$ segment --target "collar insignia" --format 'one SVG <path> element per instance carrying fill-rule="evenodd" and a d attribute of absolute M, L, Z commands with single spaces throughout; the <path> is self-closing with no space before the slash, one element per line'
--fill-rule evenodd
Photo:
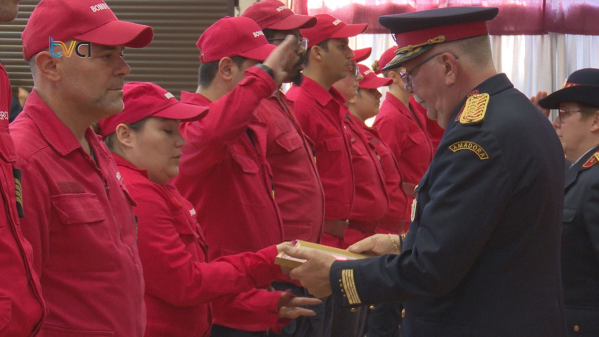
<path fill-rule="evenodd" d="M 589 158 L 586 163 L 582 165 L 582 168 L 589 168 L 595 165 L 599 160 L 599 151 L 597 151 Z"/>

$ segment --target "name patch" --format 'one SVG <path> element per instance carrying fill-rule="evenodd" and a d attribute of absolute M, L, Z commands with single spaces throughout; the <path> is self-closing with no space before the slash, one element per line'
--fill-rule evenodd
<path fill-rule="evenodd" d="M 454 153 L 461 150 L 469 150 L 475 153 L 480 158 L 478 159 L 485 160 L 489 158 L 489 157 L 487 153 L 482 147 L 475 143 L 467 141 L 461 141 L 453 144 L 449 146 L 449 149 Z"/>

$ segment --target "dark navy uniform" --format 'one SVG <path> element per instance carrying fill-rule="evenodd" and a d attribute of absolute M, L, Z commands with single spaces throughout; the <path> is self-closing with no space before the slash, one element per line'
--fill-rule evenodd
<path fill-rule="evenodd" d="M 333 263 L 330 275 L 333 295 L 338 303 L 353 305 L 405 301 L 404 336 L 482 336 L 486 337 L 525 336 L 566 336 L 560 272 L 560 223 L 563 207 L 564 155 L 555 132 L 545 116 L 521 93 L 517 91 L 503 73 L 486 80 L 471 92 L 479 102 L 487 100 L 486 111 L 466 109 L 467 97 L 455 110 L 429 169 L 420 182 L 412 221 L 400 255 L 389 255 L 364 260 Z"/>
<path fill-rule="evenodd" d="M 568 169 L 566 175 L 562 238 L 562 274 L 568 331 L 571 336 L 599 336 L 599 165 L 597 164 L 599 156 L 599 145 L 585 154 L 572 166 Z"/>

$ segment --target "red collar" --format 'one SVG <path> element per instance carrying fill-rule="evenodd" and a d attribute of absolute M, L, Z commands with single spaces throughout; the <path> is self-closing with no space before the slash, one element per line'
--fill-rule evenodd
<path fill-rule="evenodd" d="M 193 93 L 184 91 L 182 92 L 181 93 L 181 102 L 182 102 L 199 106 L 202 106 L 206 107 L 208 106 L 212 103 L 209 99 L 202 95 L 198 93 Z"/>
<path fill-rule="evenodd" d="M 117 165 L 117 166 L 126 168 L 139 173 L 145 177 L 149 179 L 147 172 L 147 170 L 142 169 L 138 168 L 119 155 L 115 153 L 112 153 L 112 155 Z"/>

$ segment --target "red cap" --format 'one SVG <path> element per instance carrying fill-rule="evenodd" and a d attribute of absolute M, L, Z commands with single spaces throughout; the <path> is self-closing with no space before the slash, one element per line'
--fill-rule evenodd
<path fill-rule="evenodd" d="M 362 64 L 358 64 L 359 69 L 361 74 L 362 74 L 363 78 L 359 83 L 359 88 L 370 89 L 375 89 L 384 86 L 390 86 L 394 79 L 388 78 L 382 78 L 377 76 L 373 70 Z"/>
<path fill-rule="evenodd" d="M 201 51 L 200 60 L 203 63 L 218 61 L 224 57 L 240 56 L 259 61 L 264 61 L 277 46 L 269 44 L 258 24 L 251 19 L 244 17 L 224 17 L 206 29 L 198 40 L 196 44 Z"/>
<path fill-rule="evenodd" d="M 398 48 L 397 46 L 393 46 L 386 50 L 381 56 L 379 60 L 375 60 L 373 64 L 372 65 L 372 69 L 374 70 L 375 74 L 381 74 L 383 69 L 389 62 L 395 58 L 395 52 Z"/>
<path fill-rule="evenodd" d="M 119 20 L 105 2 L 101 0 L 41 0 L 32 13 L 21 36 L 23 43 L 23 52 L 25 60 L 29 60 L 32 56 L 49 47 L 49 40 L 50 36 L 55 41 L 67 41 L 73 39 L 102 45 L 113 46 L 123 45 L 127 47 L 140 48 L 147 46 L 153 40 L 153 32 L 152 27 Z"/>
<path fill-rule="evenodd" d="M 132 124 L 148 117 L 158 117 L 162 118 L 188 121 L 201 119 L 208 112 L 208 108 L 181 102 L 176 99 L 172 94 L 156 84 L 147 82 L 131 82 L 125 84 L 123 88 L 124 93 L 123 98 L 125 106 L 124 111 L 99 121 L 99 126 L 101 131 L 101 135 L 105 137 L 115 132 L 118 125 L 122 123 L 128 124 Z"/>
<path fill-rule="evenodd" d="M 247 17 L 253 20 L 259 25 L 261 29 L 284 30 L 290 30 L 299 28 L 303 29 L 312 27 L 317 24 L 317 20 L 314 16 L 300 15 L 296 14 L 284 4 L 282 2 L 275 0 L 265 0 L 257 2 L 245 10 L 245 12 L 240 16 Z"/>
<path fill-rule="evenodd" d="M 368 48 L 358 49 L 353 51 L 354 53 L 354 57 L 350 60 L 352 61 L 361 62 L 365 60 L 371 55 L 372 49 L 371 47 L 366 47 Z"/>
<path fill-rule="evenodd" d="M 317 18 L 317 24 L 313 27 L 302 30 L 302 35 L 309 39 L 309 43 L 308 48 L 321 43 L 327 39 L 340 38 L 347 38 L 355 36 L 365 32 L 368 26 L 367 24 L 347 24 L 340 20 L 328 14 L 319 14 L 314 16 Z"/>

